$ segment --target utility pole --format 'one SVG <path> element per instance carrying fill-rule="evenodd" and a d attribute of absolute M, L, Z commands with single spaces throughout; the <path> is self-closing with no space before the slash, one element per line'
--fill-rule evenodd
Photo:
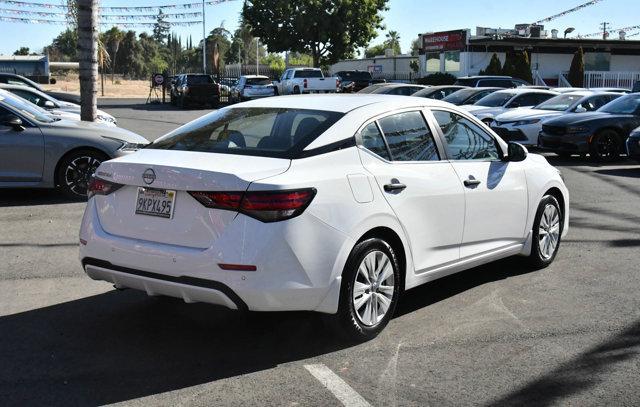
<path fill-rule="evenodd" d="M 602 22 L 600 25 L 601 28 L 603 32 L 603 40 L 605 40 L 607 39 L 609 35 L 607 29 L 610 23 L 606 22 Z"/>
<path fill-rule="evenodd" d="M 259 75 L 259 37 L 256 37 L 256 75 Z"/>
<path fill-rule="evenodd" d="M 206 22 L 205 13 L 205 0 L 203 0 L 202 3 L 202 23 L 203 39 L 202 43 L 203 65 L 203 74 L 206 74 L 206 39 L 205 20 Z"/>

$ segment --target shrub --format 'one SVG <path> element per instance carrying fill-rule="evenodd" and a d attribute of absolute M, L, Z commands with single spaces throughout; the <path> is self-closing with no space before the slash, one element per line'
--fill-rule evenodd
<path fill-rule="evenodd" d="M 480 71 L 480 75 L 501 75 L 502 73 L 502 68 L 501 63 L 496 53 L 494 53 L 491 58 L 490 62 L 485 70 Z"/>
<path fill-rule="evenodd" d="M 442 73 L 434 73 L 418 79 L 417 82 L 422 85 L 450 85 L 454 83 L 458 79 L 454 75 L 447 73 Z"/>
<path fill-rule="evenodd" d="M 573 87 L 584 87 L 584 69 L 585 71 L 584 62 L 584 56 L 583 49 L 580 47 L 574 54 L 571 64 L 568 76 L 568 80 Z"/>

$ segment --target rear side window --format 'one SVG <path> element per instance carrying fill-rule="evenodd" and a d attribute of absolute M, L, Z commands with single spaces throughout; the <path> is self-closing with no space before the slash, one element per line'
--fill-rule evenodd
<path fill-rule="evenodd" d="M 187 76 L 187 84 L 190 85 L 209 84 L 213 83 L 213 79 L 208 75 L 191 75 Z"/>
<path fill-rule="evenodd" d="M 253 155 L 280 158 L 295 158 L 309 144 L 341 118 L 344 114 L 336 112 L 313 110 L 278 108 L 227 108 L 211 113 L 181 127 L 153 142 L 147 148 L 158 149 Z"/>
<path fill-rule="evenodd" d="M 361 132 L 361 136 L 362 142 L 364 147 L 383 158 L 387 160 L 391 160 L 388 149 L 380 132 L 375 122 L 373 122 L 364 127 Z"/>
<path fill-rule="evenodd" d="M 416 111 L 396 114 L 382 118 L 378 122 L 389 147 L 393 161 L 436 161 L 440 159 L 434 139 L 421 113 Z"/>
<path fill-rule="evenodd" d="M 515 87 L 514 83 L 510 80 L 502 79 L 489 79 L 485 80 L 479 80 L 477 86 L 480 87 L 498 87 L 511 88 Z"/>

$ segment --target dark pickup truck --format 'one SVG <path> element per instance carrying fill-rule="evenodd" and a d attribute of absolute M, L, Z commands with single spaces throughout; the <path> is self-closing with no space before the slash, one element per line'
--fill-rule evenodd
<path fill-rule="evenodd" d="M 215 108 L 219 107 L 220 99 L 220 85 L 216 83 L 211 75 L 201 74 L 182 74 L 176 76 L 172 81 L 171 85 L 170 98 L 172 104 L 182 107 L 192 104 L 206 105 L 210 105 Z"/>
<path fill-rule="evenodd" d="M 386 82 L 383 80 L 374 80 L 370 72 L 354 70 L 352 71 L 340 71 L 335 74 L 339 81 L 338 90 L 342 93 L 353 93 L 365 88 L 375 83 Z"/>

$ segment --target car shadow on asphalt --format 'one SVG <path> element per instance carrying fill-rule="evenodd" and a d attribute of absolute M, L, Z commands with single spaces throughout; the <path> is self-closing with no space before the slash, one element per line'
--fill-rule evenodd
<path fill-rule="evenodd" d="M 71 203 L 86 202 L 86 200 L 68 198 L 60 192 L 54 189 L 39 189 L 27 188 L 23 189 L 19 188 L 10 188 L 6 189 L 0 189 L 0 207 L 25 206 L 50 205 Z"/>
<path fill-rule="evenodd" d="M 114 291 L 7 316 L 0 317 L 0 361 L 0 405 L 99 405 L 128 400 L 273 368 L 280 364 L 315 357 L 352 346 L 329 331 L 319 314 L 300 312 L 243 314 L 207 304 L 188 304 L 169 298 L 149 298 L 143 293 L 131 290 Z M 529 272 L 519 260 L 507 259 L 448 277 L 409 291 L 399 305 L 398 316 L 415 311 L 482 284 Z"/>
<path fill-rule="evenodd" d="M 634 178 L 640 178 L 640 164 L 635 168 L 624 168 L 608 169 L 596 170 L 595 172 L 599 174 L 606 175 L 623 177 Z"/>

